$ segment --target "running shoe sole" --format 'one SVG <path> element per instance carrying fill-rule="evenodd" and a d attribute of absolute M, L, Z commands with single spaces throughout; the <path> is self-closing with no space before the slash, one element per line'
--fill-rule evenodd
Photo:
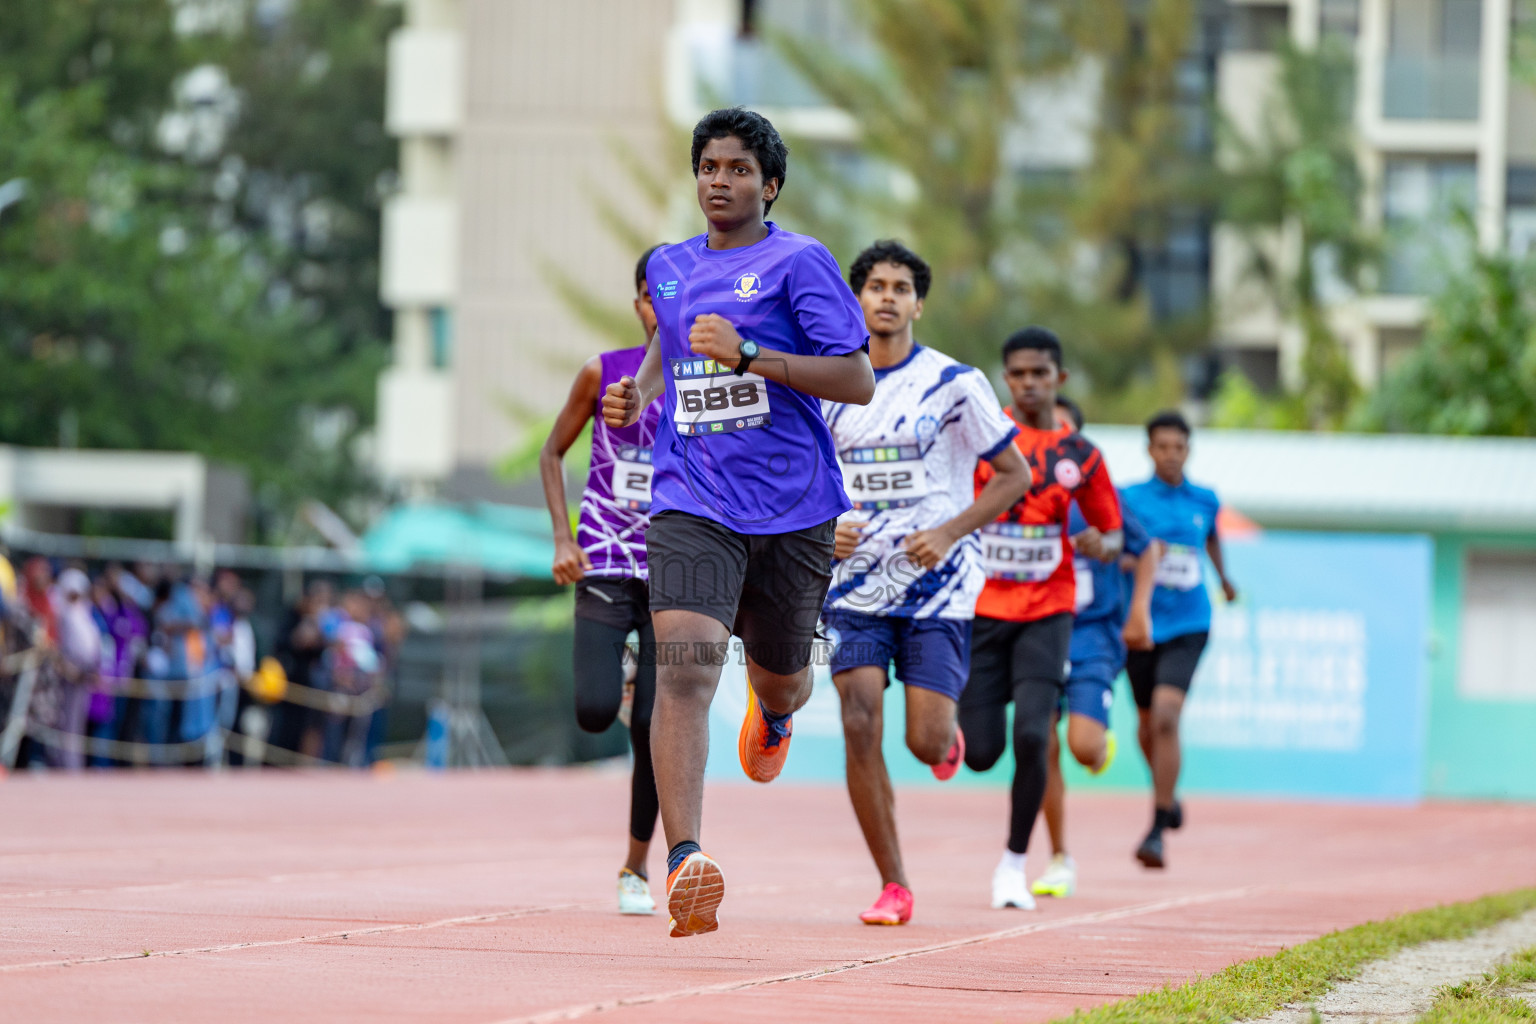
<path fill-rule="evenodd" d="M 1136 859 L 1146 868 L 1161 869 L 1165 868 L 1165 863 L 1161 844 L 1154 845 L 1144 842 L 1137 850 L 1135 854 Z"/>
<path fill-rule="evenodd" d="M 693 853 L 681 864 L 668 882 L 668 907 L 671 919 L 670 937 L 685 937 L 713 932 L 718 929 L 717 911 L 726 891 L 720 866 L 705 854 Z"/>

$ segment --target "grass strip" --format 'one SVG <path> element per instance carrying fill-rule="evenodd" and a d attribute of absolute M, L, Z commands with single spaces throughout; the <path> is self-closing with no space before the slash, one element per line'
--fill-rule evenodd
<path fill-rule="evenodd" d="M 1508 991 L 1514 987 L 1536 982 L 1536 946 L 1515 953 L 1510 960 L 1487 972 L 1480 978 L 1442 987 L 1429 1011 L 1418 1019 L 1418 1024 L 1518 1024 L 1536 1020 L 1536 1010 L 1522 1000 L 1510 997 Z"/>
<path fill-rule="evenodd" d="M 1536 887 L 1494 895 L 1468 902 L 1444 905 L 1337 931 L 1268 956 L 1230 966 L 1217 974 L 1175 987 L 1171 986 L 1061 1018 L 1056 1024 L 1187 1024 L 1226 1022 L 1267 1015 L 1285 1004 L 1313 1001 L 1339 981 L 1353 977 L 1364 963 L 1428 941 L 1459 938 L 1536 908 Z"/>

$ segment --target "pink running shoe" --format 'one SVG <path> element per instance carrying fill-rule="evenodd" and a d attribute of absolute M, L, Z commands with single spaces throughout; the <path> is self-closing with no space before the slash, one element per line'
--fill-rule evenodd
<path fill-rule="evenodd" d="M 957 723 L 955 731 L 955 740 L 945 758 L 938 764 L 931 766 L 932 774 L 940 781 L 947 781 L 955 776 L 964 760 L 965 746 L 963 733 Z"/>
<path fill-rule="evenodd" d="M 913 906 L 913 897 L 911 891 L 898 883 L 890 883 L 885 886 L 880 896 L 872 906 L 860 915 L 860 920 L 869 925 L 901 925 L 907 923 L 911 918 Z"/>

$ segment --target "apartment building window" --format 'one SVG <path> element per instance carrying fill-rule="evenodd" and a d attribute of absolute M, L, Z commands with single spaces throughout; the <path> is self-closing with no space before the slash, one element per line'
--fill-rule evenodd
<path fill-rule="evenodd" d="M 451 367 L 453 351 L 453 324 L 452 311 L 445 307 L 432 307 L 429 312 L 431 339 L 431 354 L 433 368 L 446 369 Z"/>
<path fill-rule="evenodd" d="M 1320 37 L 1325 40 L 1336 39 L 1352 48 L 1359 34 L 1360 14 L 1360 0 L 1321 0 L 1318 13 Z"/>
<path fill-rule="evenodd" d="M 1458 210 L 1471 214 L 1476 204 L 1476 164 L 1472 159 L 1400 157 L 1386 160 L 1384 181 L 1383 210 L 1387 241 L 1383 288 L 1390 294 L 1422 295 L 1432 293 L 1437 280 L 1467 264 L 1474 243 L 1468 231 L 1457 222 Z"/>
<path fill-rule="evenodd" d="M 1385 376 L 1395 370 L 1422 344 L 1423 336 L 1422 329 L 1395 328 L 1382 328 L 1378 333 L 1380 375 Z"/>
<path fill-rule="evenodd" d="M 1199 212 L 1189 211 L 1172 215 L 1161 239 L 1155 243 L 1141 246 L 1138 253 L 1140 274 L 1150 299 L 1154 315 L 1160 320 L 1200 313 L 1208 302 L 1211 258 L 1211 230 L 1206 217 Z"/>
<path fill-rule="evenodd" d="M 1507 171 L 1506 197 L 1506 225 L 1507 247 L 1511 254 L 1517 256 L 1536 255 L 1536 165 L 1512 166 Z"/>
<path fill-rule="evenodd" d="M 1383 116 L 1390 119 L 1476 120 L 1479 112 L 1479 56 L 1482 20 L 1482 0 L 1388 0 L 1388 50 L 1384 65 Z"/>
<path fill-rule="evenodd" d="M 1281 48 L 1289 36 L 1289 6 L 1285 4 L 1248 4 L 1231 5 L 1226 18 L 1223 45 L 1225 50 L 1231 52 L 1275 52 Z"/>

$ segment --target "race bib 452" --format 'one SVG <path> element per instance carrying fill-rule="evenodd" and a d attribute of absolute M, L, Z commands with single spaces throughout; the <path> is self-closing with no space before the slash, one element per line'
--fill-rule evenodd
<path fill-rule="evenodd" d="M 845 491 L 855 508 L 874 510 L 905 507 L 917 503 L 927 494 L 927 478 L 918 448 L 914 445 L 851 448 L 838 454 Z"/>
<path fill-rule="evenodd" d="M 676 400 L 673 412 L 674 425 L 679 435 L 691 436 L 726 433 L 767 426 L 771 421 L 766 379 L 749 372 L 738 376 L 732 369 L 713 360 L 693 360 L 672 360 L 671 365 Z"/>

